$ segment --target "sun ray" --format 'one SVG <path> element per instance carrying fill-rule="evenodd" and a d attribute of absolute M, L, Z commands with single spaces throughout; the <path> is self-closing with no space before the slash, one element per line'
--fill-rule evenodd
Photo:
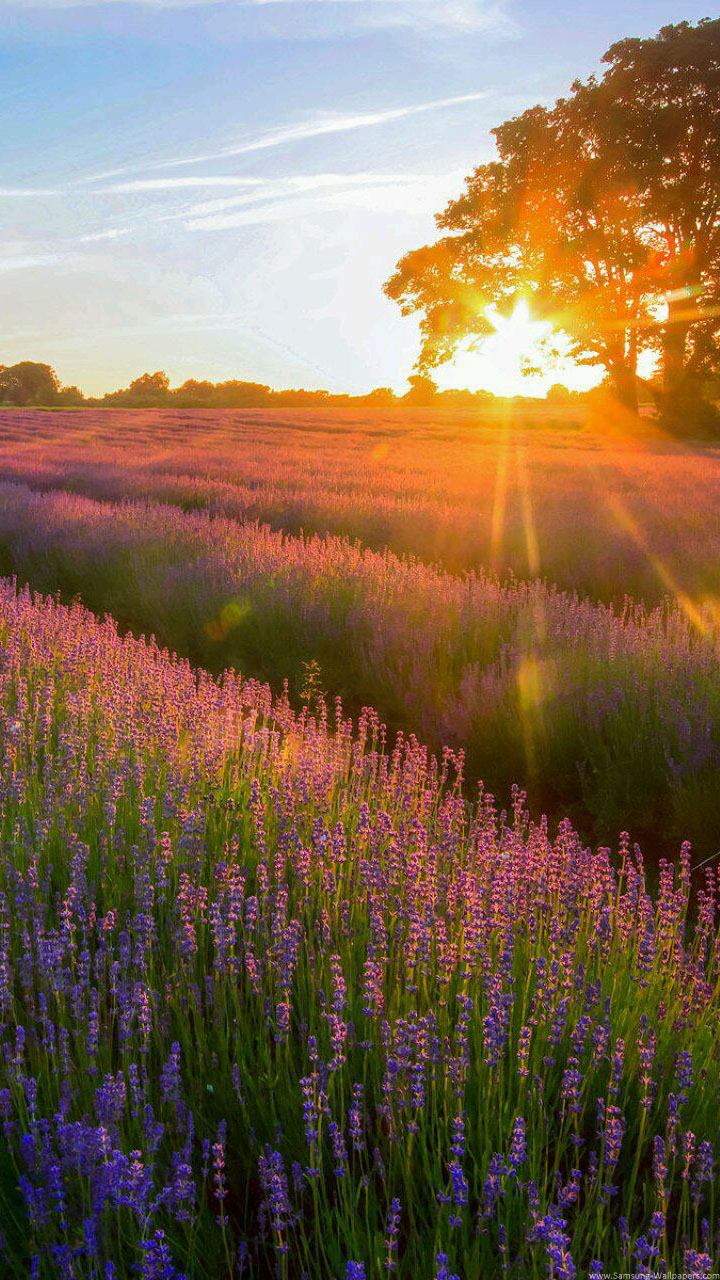
<path fill-rule="evenodd" d="M 708 619 L 681 585 L 671 570 L 650 546 L 646 534 L 627 506 L 617 494 L 609 494 L 606 498 L 606 504 L 617 524 L 627 532 L 644 555 L 668 594 L 674 599 L 693 627 L 702 635 L 706 635 L 710 629 Z"/>
<path fill-rule="evenodd" d="M 517 450 L 517 468 L 524 530 L 525 534 L 528 568 L 531 577 L 537 577 L 540 570 L 540 562 L 539 547 L 535 522 L 533 513 L 531 493 L 524 446 L 518 443 Z"/>
<path fill-rule="evenodd" d="M 508 462 L 510 449 L 509 432 L 507 427 L 501 432 L 501 439 L 497 459 L 493 500 L 491 530 L 490 555 L 490 565 L 496 572 L 499 568 L 499 559 L 502 546 L 504 532 L 508 477 Z"/>

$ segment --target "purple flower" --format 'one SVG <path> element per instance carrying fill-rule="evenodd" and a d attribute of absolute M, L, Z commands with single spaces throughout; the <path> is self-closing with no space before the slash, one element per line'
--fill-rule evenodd
<path fill-rule="evenodd" d="M 275 1249 L 280 1254 L 286 1254 L 289 1249 L 287 1229 L 294 1224 L 295 1218 L 290 1204 L 287 1180 L 282 1157 L 267 1144 L 259 1159 L 259 1171 L 261 1187 L 264 1195 L 263 1211 L 269 1214 L 270 1221 L 274 1234 Z"/>
<path fill-rule="evenodd" d="M 653 1176 L 658 1192 L 664 1198 L 666 1194 L 666 1182 L 668 1175 L 668 1169 L 665 1150 L 665 1144 L 662 1138 L 657 1134 L 654 1139 L 653 1162 Z"/>
<path fill-rule="evenodd" d="M 517 1116 L 514 1122 L 510 1153 L 510 1162 L 513 1169 L 517 1169 L 525 1160 L 527 1156 L 527 1148 L 525 1132 L 525 1124 L 523 1116 Z"/>
<path fill-rule="evenodd" d="M 225 1178 L 225 1151 L 224 1128 L 218 1135 L 217 1139 L 212 1148 L 213 1179 L 215 1195 L 220 1207 L 220 1212 L 218 1216 L 218 1221 L 221 1226 L 227 1225 L 227 1218 L 224 1211 L 224 1201 L 227 1195 L 227 1190 Z"/>
<path fill-rule="evenodd" d="M 581 1111 L 580 1093 L 582 1085 L 582 1076 L 579 1070 L 578 1060 L 570 1057 L 562 1079 L 561 1094 L 563 1101 L 563 1112 L 567 1111 L 570 1114 L 577 1114 Z"/>
<path fill-rule="evenodd" d="M 453 1118 L 452 1125 L 452 1135 L 451 1154 L 457 1159 L 462 1159 L 465 1149 L 465 1122 L 464 1113 L 459 1113 Z"/>
<path fill-rule="evenodd" d="M 385 1242 L 386 1255 L 384 1265 L 386 1270 L 391 1271 L 395 1270 L 397 1259 L 396 1260 L 401 1212 L 401 1205 L 399 1199 L 394 1198 L 391 1203 L 387 1222 Z"/>
<path fill-rule="evenodd" d="M 348 1170 L 347 1157 L 347 1152 L 343 1130 L 333 1119 L 329 1123 L 329 1131 L 332 1145 L 334 1161 L 334 1172 L 336 1177 L 340 1178 L 344 1177 Z"/>
<path fill-rule="evenodd" d="M 703 1140 L 699 1146 L 696 1161 L 696 1175 L 699 1182 L 711 1182 L 714 1175 L 714 1157 L 712 1145 L 708 1140 Z"/>
<path fill-rule="evenodd" d="M 173 1265 L 168 1245 L 166 1244 L 164 1231 L 158 1228 L 153 1236 L 139 1244 L 143 1254 L 141 1268 L 142 1280 L 181 1280 L 181 1273 L 177 1271 Z"/>
<path fill-rule="evenodd" d="M 692 1055 L 689 1051 L 682 1051 L 677 1053 L 675 1061 L 675 1066 L 676 1076 L 679 1084 L 678 1099 L 678 1103 L 681 1104 L 686 1101 L 688 1093 L 692 1085 L 694 1076 L 694 1071 Z"/>
<path fill-rule="evenodd" d="M 353 1149 L 357 1152 L 361 1152 L 365 1146 L 365 1142 L 363 1134 L 363 1085 L 358 1082 L 353 1085 L 353 1098 L 349 1113 L 349 1131 Z"/>
<path fill-rule="evenodd" d="M 606 1111 L 604 1133 L 605 1148 L 604 1159 L 606 1169 L 611 1170 L 615 1168 L 618 1162 L 625 1129 L 625 1120 L 621 1109 L 613 1104 L 609 1104 Z"/>
<path fill-rule="evenodd" d="M 181 1082 L 180 1067 L 181 1050 L 178 1042 L 173 1042 L 170 1054 L 160 1073 L 160 1079 L 161 1095 L 163 1102 L 172 1101 L 176 1103 L 180 1101 Z"/>
<path fill-rule="evenodd" d="M 451 1274 L 447 1255 L 443 1253 L 438 1253 L 436 1260 L 436 1280 L 459 1280 L 459 1276 L 454 1273 Z"/>
<path fill-rule="evenodd" d="M 567 1224 L 564 1218 L 555 1210 L 536 1220 L 528 1236 L 529 1242 L 542 1241 L 545 1245 L 548 1257 L 549 1274 L 559 1280 L 575 1280 L 576 1268 L 569 1250 L 570 1238 L 566 1230 Z"/>

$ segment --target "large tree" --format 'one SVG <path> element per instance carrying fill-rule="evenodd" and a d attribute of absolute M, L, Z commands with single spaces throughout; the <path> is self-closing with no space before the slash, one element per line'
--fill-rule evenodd
<path fill-rule="evenodd" d="M 614 159 L 616 172 L 633 185 L 641 215 L 641 235 L 648 248 L 646 290 L 665 300 L 667 314 L 659 332 L 666 396 L 684 401 L 701 382 L 720 369 L 720 80 L 720 20 L 705 20 L 694 26 L 686 22 L 663 28 L 654 39 L 627 39 L 612 46 L 603 59 L 609 67 L 601 81 L 575 87 L 576 95 L 592 97 L 604 152 Z"/>
<path fill-rule="evenodd" d="M 169 390 L 169 379 L 165 371 L 157 371 L 151 374 L 147 372 L 132 381 L 127 390 L 128 397 L 148 402 L 161 401 L 166 398 Z"/>
<path fill-rule="evenodd" d="M 443 238 L 405 256 L 384 288 L 406 313 L 421 313 L 422 347 L 417 367 L 424 371 L 450 358 L 460 338 L 488 334 L 487 306 L 508 309 L 521 295 L 528 298 L 536 315 L 549 319 L 568 339 L 576 361 L 604 365 L 624 403 L 635 406 L 637 357 L 641 349 L 662 347 L 667 388 L 710 371 L 717 358 L 717 317 L 711 314 L 718 288 L 718 67 L 720 63 L 720 22 L 705 21 L 695 28 L 685 23 L 664 29 L 654 40 L 621 42 L 606 54 L 608 69 L 602 79 L 574 84 L 570 95 L 550 109 L 535 107 L 494 130 L 499 158 L 473 171 L 462 194 L 436 218 Z M 662 328 L 662 302 L 670 306 L 669 322 Z"/>
<path fill-rule="evenodd" d="M 56 400 L 60 385 L 54 370 L 47 364 L 30 361 L 23 361 L 13 365 L 0 368 L 0 402 L 17 406 L 44 405 L 53 404 Z"/>

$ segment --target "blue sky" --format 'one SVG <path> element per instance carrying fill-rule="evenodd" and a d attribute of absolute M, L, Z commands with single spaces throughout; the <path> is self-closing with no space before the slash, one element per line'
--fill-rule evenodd
<path fill-rule="evenodd" d="M 401 389 L 417 353 L 417 323 L 382 296 L 381 285 L 403 252 L 435 236 L 433 215 L 461 187 L 464 174 L 492 154 L 491 127 L 535 102 L 551 102 L 576 78 L 596 70 L 606 46 L 625 35 L 651 34 L 666 22 L 703 17 L 709 5 L 665 0 L 346 0 L 104 1 L 73 4 L 61 0 L 0 0 L 0 126 L 3 142 L 0 170 L 0 363 L 26 358 L 50 360 L 62 378 L 93 392 L 124 384 L 145 369 L 165 368 L 174 383 L 190 376 L 250 378 L 277 385 L 359 391 L 386 384 Z M 491 350 L 446 373 L 444 381 L 493 386 L 497 376 Z"/>

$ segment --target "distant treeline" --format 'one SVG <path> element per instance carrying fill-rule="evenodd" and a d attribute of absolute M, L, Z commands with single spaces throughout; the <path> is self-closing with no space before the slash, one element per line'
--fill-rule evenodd
<path fill-rule="evenodd" d="M 303 389 L 275 390 L 265 384 L 235 379 L 214 383 L 207 380 L 188 379 L 178 387 L 172 387 L 165 372 L 145 373 L 131 382 L 127 388 L 107 393 L 101 397 L 88 397 L 76 386 L 63 386 L 50 364 L 25 361 L 11 366 L 0 366 L 0 405 L 25 407 L 38 406 L 50 407 L 117 406 L 141 408 L 163 406 L 210 408 L 234 408 L 350 406 L 360 405 L 417 407 L 432 404 L 471 409 L 501 404 L 504 400 L 487 391 L 446 390 L 440 392 L 431 378 L 423 375 L 410 376 L 408 392 L 398 397 L 390 387 L 379 387 L 362 396 Z M 558 403 L 585 400 L 584 394 L 571 392 L 559 383 L 548 391 L 548 400 Z M 521 401 L 528 397 L 514 397 Z"/>

